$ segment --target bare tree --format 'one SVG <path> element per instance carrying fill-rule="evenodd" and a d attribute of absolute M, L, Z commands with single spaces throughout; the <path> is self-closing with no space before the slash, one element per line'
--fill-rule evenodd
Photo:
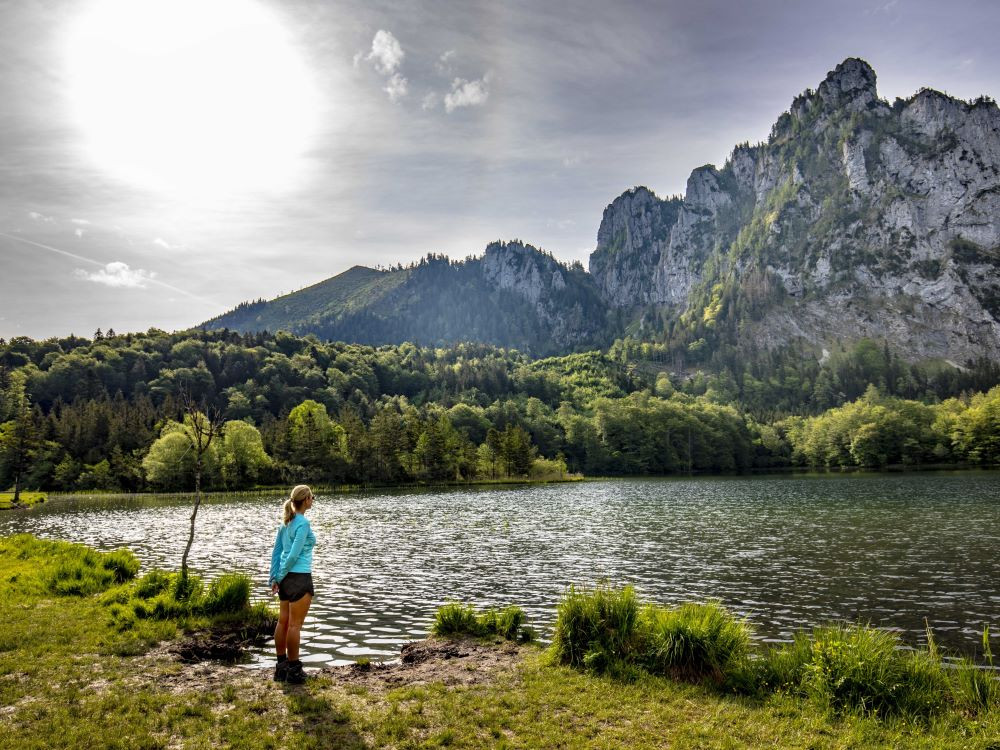
<path fill-rule="evenodd" d="M 188 556 L 193 543 L 196 519 L 202 498 L 201 489 L 202 476 L 205 466 L 205 458 L 213 441 L 221 432 L 222 419 L 217 409 L 207 406 L 199 408 L 189 393 L 182 393 L 180 400 L 186 417 L 185 434 L 195 455 L 195 501 L 190 520 L 189 537 L 182 557 L 181 568 L 182 578 L 186 580 L 188 575 L 187 566 Z"/>

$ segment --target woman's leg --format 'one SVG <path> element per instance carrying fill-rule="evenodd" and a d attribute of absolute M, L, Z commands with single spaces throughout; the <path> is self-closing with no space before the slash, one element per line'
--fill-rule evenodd
<path fill-rule="evenodd" d="M 279 619 L 274 632 L 275 646 L 277 656 L 282 656 L 286 654 L 287 642 L 287 633 L 290 617 L 290 607 L 288 601 L 280 601 Z M 297 640 L 296 642 L 296 654 L 297 652 Z"/>
<path fill-rule="evenodd" d="M 289 616 L 285 643 L 287 648 L 288 660 L 297 661 L 299 657 L 299 648 L 301 628 L 312 600 L 312 595 L 307 593 L 301 598 L 289 604 Z"/>

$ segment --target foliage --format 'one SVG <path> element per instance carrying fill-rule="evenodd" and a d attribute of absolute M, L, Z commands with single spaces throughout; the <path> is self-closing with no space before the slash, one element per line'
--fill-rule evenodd
<path fill-rule="evenodd" d="M 19 338 L 0 344 L 0 419 L 0 488 L 13 482 L 11 459 L 17 411 L 32 437 L 20 453 L 22 485 L 31 489 L 96 490 L 190 489 L 196 468 L 182 396 L 205 399 L 204 408 L 223 411 L 227 420 L 221 441 L 214 441 L 203 458 L 203 484 L 216 489 L 305 481 L 352 484 L 451 481 L 556 475 L 560 456 L 568 472 L 604 475 L 727 472 L 790 465 L 842 466 L 954 462 L 993 463 L 1000 455 L 996 392 L 973 394 L 1000 380 L 997 366 L 981 362 L 962 372 L 945 363 L 908 365 L 884 345 L 866 340 L 834 350 L 821 365 L 815 352 L 796 346 L 771 352 L 719 347 L 699 371 L 687 370 L 668 345 L 625 338 L 607 350 L 533 360 L 518 352 L 470 343 L 444 348 L 323 343 L 313 337 L 204 331 L 169 334 L 152 332 L 87 340 L 73 337 L 43 341 Z M 717 320 L 724 320 L 724 293 Z"/>

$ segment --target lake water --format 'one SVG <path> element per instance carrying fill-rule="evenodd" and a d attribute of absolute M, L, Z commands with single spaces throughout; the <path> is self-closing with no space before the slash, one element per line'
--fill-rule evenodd
<path fill-rule="evenodd" d="M 796 629 L 835 620 L 862 621 L 899 630 L 907 643 L 922 642 L 926 617 L 942 646 L 970 653 L 979 644 L 984 624 L 1000 634 L 1000 472 L 626 480 L 520 487 L 378 492 L 318 497 L 309 517 L 318 540 L 313 562 L 317 593 L 303 634 L 303 660 L 316 664 L 395 657 L 402 642 L 425 636 L 436 608 L 450 599 L 485 605 L 519 604 L 544 637 L 554 621 L 555 606 L 569 584 L 591 585 L 600 580 L 633 584 L 644 598 L 665 603 L 714 598 L 749 618 L 761 640 L 788 640 Z M 178 568 L 188 529 L 190 499 L 145 497 L 86 498 L 59 498 L 30 512 L 0 514 L 0 534 L 30 532 L 42 537 L 83 542 L 101 549 L 130 546 L 146 567 Z M 280 497 L 271 494 L 257 498 L 211 496 L 199 512 L 191 566 L 208 577 L 232 568 L 248 572 L 259 586 L 255 596 L 265 599 L 270 550 L 279 519 Z"/>

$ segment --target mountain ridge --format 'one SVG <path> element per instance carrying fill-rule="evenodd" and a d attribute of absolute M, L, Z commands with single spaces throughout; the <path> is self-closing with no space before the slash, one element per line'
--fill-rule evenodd
<path fill-rule="evenodd" d="M 604 209 L 588 273 L 520 241 L 490 243 L 482 257 L 453 262 L 434 255 L 407 269 L 382 272 L 364 286 L 358 266 L 317 285 L 241 312 L 237 309 L 203 325 L 247 331 L 262 323 L 364 343 L 399 343 L 404 335 L 428 344 L 478 340 L 544 354 L 603 345 L 629 332 L 661 343 L 692 364 L 726 348 L 768 350 L 799 340 L 818 352 L 835 342 L 865 337 L 889 341 L 909 359 L 942 358 L 960 362 L 982 356 L 1000 359 L 1000 110 L 988 96 L 967 103 L 927 88 L 890 104 L 878 97 L 876 72 L 860 58 L 847 58 L 814 89 L 805 89 L 777 119 L 765 143 L 736 145 L 721 168 L 706 164 L 691 171 L 684 195 L 662 199 L 643 185 L 627 189 Z"/>

